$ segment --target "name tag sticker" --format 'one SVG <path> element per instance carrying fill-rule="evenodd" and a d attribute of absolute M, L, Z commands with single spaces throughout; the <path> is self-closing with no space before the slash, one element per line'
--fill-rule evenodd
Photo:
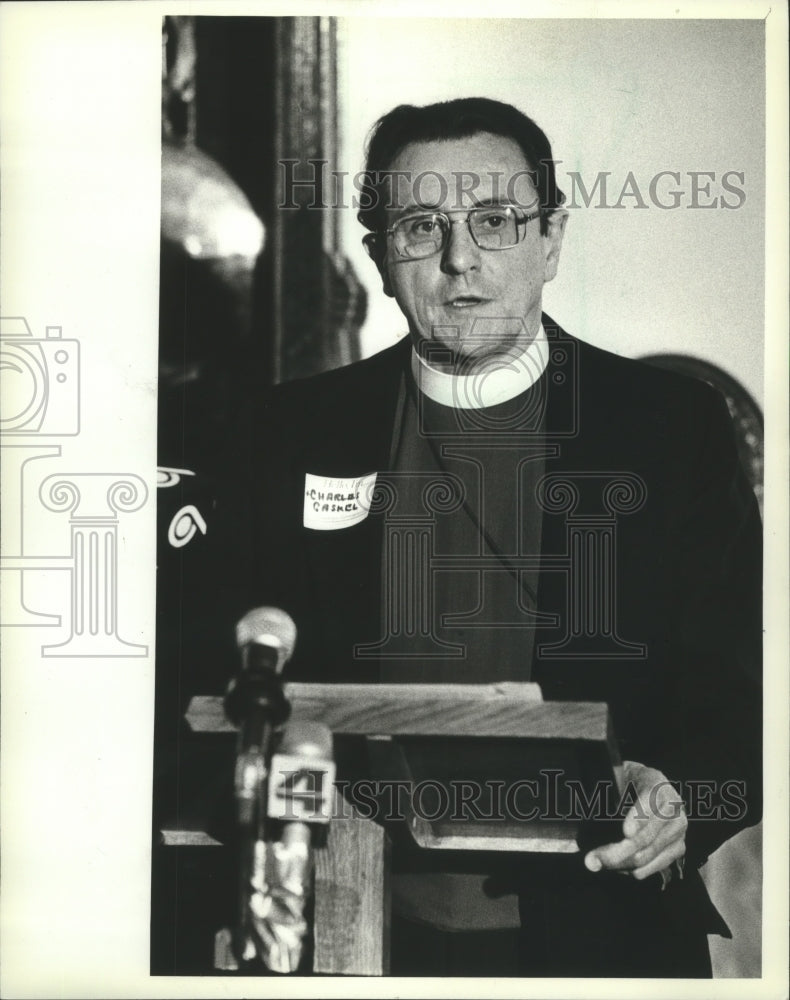
<path fill-rule="evenodd" d="M 368 516 L 376 480 L 376 473 L 357 478 L 330 478 L 306 473 L 305 478 L 305 492 L 303 521 L 304 527 L 317 530 L 334 530 L 350 527 L 362 521 Z"/>

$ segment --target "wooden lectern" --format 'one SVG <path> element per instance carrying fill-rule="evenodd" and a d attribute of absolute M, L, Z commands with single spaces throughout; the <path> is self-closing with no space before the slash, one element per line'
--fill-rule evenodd
<path fill-rule="evenodd" d="M 619 793 L 622 789 L 622 769 L 605 703 L 543 701 L 537 684 L 505 683 L 489 685 L 295 684 L 286 684 L 286 695 L 292 706 L 291 720 L 322 721 L 336 736 L 367 736 L 373 781 L 397 781 L 441 791 L 476 771 L 475 780 L 495 776 L 501 788 L 537 773 L 570 779 L 589 802 L 600 782 Z M 389 848 L 387 831 L 335 792 L 335 806 L 325 845 L 316 850 L 313 934 L 313 971 L 320 974 L 381 975 L 389 972 Z M 535 816 L 518 813 L 487 822 L 475 816 L 460 818 L 415 809 L 412 797 L 406 794 L 405 821 L 415 843 L 427 850 L 467 850 L 569 853 L 579 851 L 580 819 L 553 800 L 547 819 L 546 810 L 533 809 Z M 194 733 L 232 732 L 219 697 L 194 697 L 185 716 Z M 165 844 L 188 843 L 178 831 L 163 831 Z"/>

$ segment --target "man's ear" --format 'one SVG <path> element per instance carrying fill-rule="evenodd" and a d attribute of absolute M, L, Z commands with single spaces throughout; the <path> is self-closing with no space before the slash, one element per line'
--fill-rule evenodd
<path fill-rule="evenodd" d="M 384 294 L 389 297 L 394 298 L 394 292 L 393 292 L 385 262 L 382 260 L 377 266 L 381 277 Z"/>
<path fill-rule="evenodd" d="M 382 280 L 383 290 L 388 297 L 394 297 L 385 262 L 386 252 L 386 245 L 382 240 L 381 236 L 375 233 L 368 233 L 362 240 L 364 246 L 369 256 L 375 264 Z"/>
<path fill-rule="evenodd" d="M 547 229 L 544 237 L 546 254 L 545 262 L 544 281 L 550 281 L 556 276 L 558 268 L 561 249 L 568 213 L 566 209 L 555 209 L 546 217 Z"/>

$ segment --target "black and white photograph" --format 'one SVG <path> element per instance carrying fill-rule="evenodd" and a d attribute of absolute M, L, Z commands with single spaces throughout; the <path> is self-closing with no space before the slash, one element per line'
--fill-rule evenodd
<path fill-rule="evenodd" d="M 541 5 L 535 10 L 360 5 L 176 4 L 6 4 L 3 50 L 2 552 L 3 700 L 3 995 L 12 996 L 532 995 L 725 996 L 787 995 L 787 11 L 756 5 Z"/>

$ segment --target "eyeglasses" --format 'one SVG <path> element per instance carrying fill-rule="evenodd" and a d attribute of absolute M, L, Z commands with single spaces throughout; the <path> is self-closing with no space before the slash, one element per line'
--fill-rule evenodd
<path fill-rule="evenodd" d="M 385 235 L 392 238 L 392 245 L 397 256 L 404 259 L 422 259 L 443 251 L 447 245 L 452 226 L 464 221 L 476 245 L 481 249 L 495 251 L 508 249 L 518 244 L 525 234 L 527 223 L 539 217 L 540 211 L 529 213 L 513 206 L 484 206 L 465 211 L 433 212 L 408 215 L 400 219 L 391 227 L 383 231 Z M 363 242 L 372 256 L 375 250 L 376 235 L 371 233 L 364 237 Z M 464 219 L 450 220 L 452 215 L 464 215 Z"/>

